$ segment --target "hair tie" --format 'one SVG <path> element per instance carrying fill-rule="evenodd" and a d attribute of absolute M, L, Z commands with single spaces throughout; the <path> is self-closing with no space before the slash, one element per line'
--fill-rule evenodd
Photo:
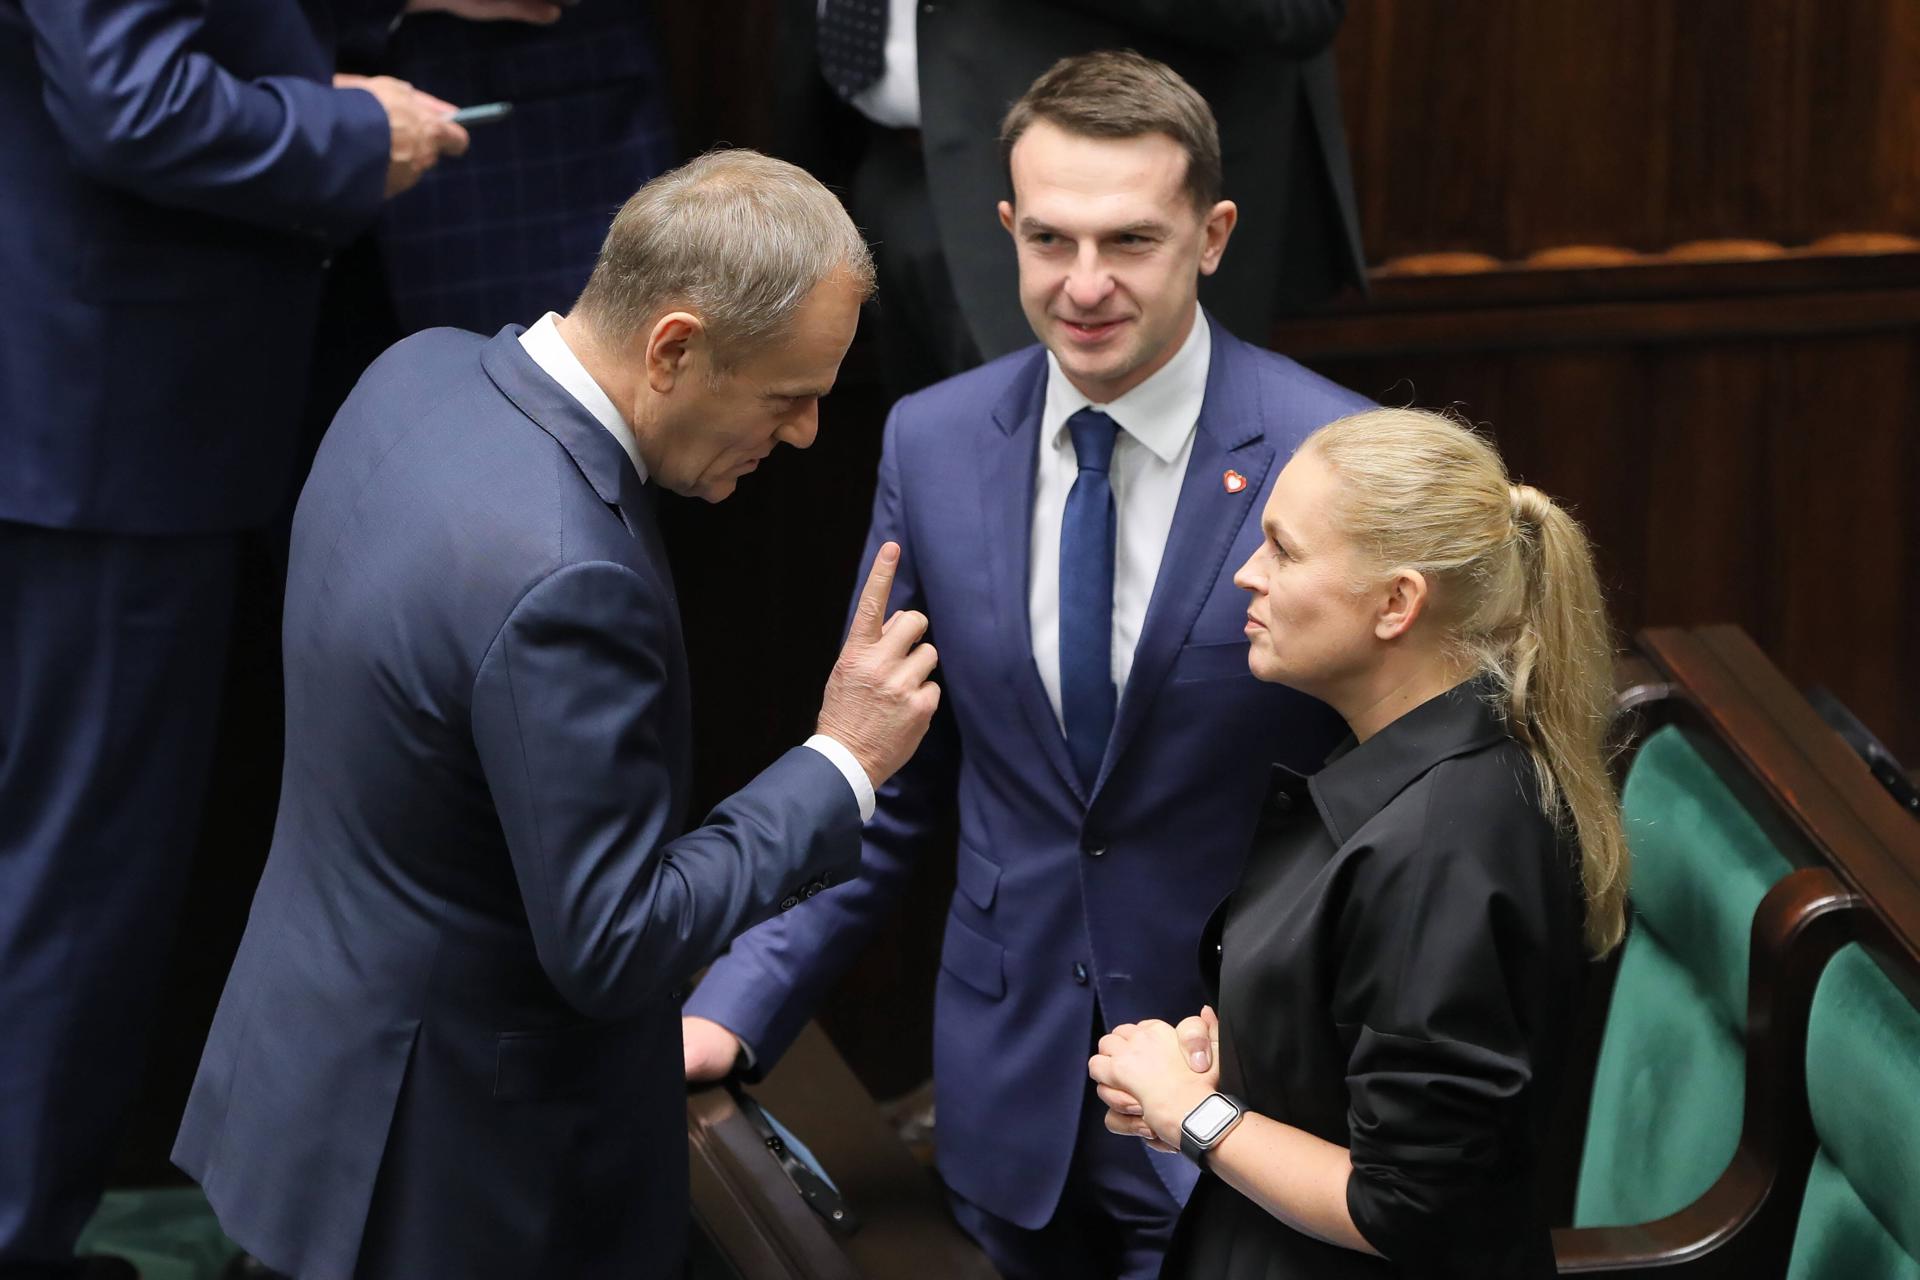
<path fill-rule="evenodd" d="M 1544 521 L 1547 511 L 1551 506 L 1551 499 L 1535 487 L 1523 483 L 1509 485 L 1510 516 L 1515 524 L 1537 529 Z"/>

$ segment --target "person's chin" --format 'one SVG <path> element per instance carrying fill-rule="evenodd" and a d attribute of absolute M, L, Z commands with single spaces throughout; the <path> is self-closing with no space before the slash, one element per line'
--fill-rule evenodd
<path fill-rule="evenodd" d="M 1126 376 L 1133 366 L 1130 353 L 1114 348 L 1091 351 L 1068 347 L 1064 350 L 1056 349 L 1055 354 L 1064 370 L 1081 382 L 1097 384 L 1113 383 Z"/>
<path fill-rule="evenodd" d="M 1258 680 L 1268 683 L 1283 683 L 1285 672 L 1282 664 L 1269 654 L 1262 653 L 1257 646 L 1250 648 L 1248 665 L 1251 673 Z"/>

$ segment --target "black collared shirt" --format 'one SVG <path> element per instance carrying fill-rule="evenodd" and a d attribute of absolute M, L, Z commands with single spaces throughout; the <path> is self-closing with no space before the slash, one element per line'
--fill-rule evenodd
<path fill-rule="evenodd" d="M 1419 706 L 1360 745 L 1343 747 L 1311 780 L 1278 768 L 1241 885 L 1212 918 L 1201 951 L 1221 1018 L 1221 1088 L 1259 1112 L 1352 1150 L 1348 1205 L 1359 1231 L 1390 1261 L 1320 1243 L 1291 1229 L 1214 1177 L 1203 1178 L 1183 1218 L 1164 1276 L 1212 1280 L 1278 1280 L 1282 1277 L 1551 1277 L 1555 1271 L 1548 1232 L 1531 1205 L 1534 1152 L 1551 1103 L 1581 954 L 1582 922 L 1576 847 L 1542 815 L 1530 756 L 1508 733 L 1483 681 L 1474 680 Z"/>

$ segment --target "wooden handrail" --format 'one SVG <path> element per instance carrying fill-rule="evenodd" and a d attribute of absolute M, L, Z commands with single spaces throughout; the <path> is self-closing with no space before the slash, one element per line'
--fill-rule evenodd
<path fill-rule="evenodd" d="M 1640 647 L 1685 696 L 1828 862 L 1859 892 L 1882 921 L 1888 937 L 1920 969 L 1920 826 L 1876 781 L 1846 743 L 1832 731 L 1744 631 L 1733 625 L 1692 628 L 1652 628 L 1640 634 Z"/>

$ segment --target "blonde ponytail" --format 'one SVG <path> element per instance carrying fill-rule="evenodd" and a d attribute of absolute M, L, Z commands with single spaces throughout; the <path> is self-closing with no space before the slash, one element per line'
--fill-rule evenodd
<path fill-rule="evenodd" d="M 1629 860 L 1617 801 L 1606 766 L 1605 741 L 1612 699 L 1612 642 L 1589 542 L 1580 525 L 1546 495 L 1528 485 L 1513 485 L 1509 494 L 1526 581 L 1521 617 L 1505 661 L 1509 727 L 1533 756 L 1544 808 L 1557 820 L 1570 822 L 1580 839 L 1582 884 L 1588 906 L 1586 940 L 1594 954 L 1606 954 L 1623 935 Z"/>
<path fill-rule="evenodd" d="M 1379 409 L 1337 420 L 1310 436 L 1300 451 L 1315 451 L 1341 476 L 1339 519 L 1373 569 L 1414 568 L 1435 585 L 1434 615 L 1465 670 L 1495 679 L 1510 730 L 1532 755 L 1544 813 L 1577 839 L 1586 909 L 1585 941 L 1593 954 L 1604 955 L 1624 934 L 1629 857 L 1604 752 L 1612 693 L 1612 639 L 1589 543 L 1579 525 L 1546 495 L 1528 485 L 1512 485 L 1496 450 L 1470 428 L 1442 414 L 1413 409 Z"/>

